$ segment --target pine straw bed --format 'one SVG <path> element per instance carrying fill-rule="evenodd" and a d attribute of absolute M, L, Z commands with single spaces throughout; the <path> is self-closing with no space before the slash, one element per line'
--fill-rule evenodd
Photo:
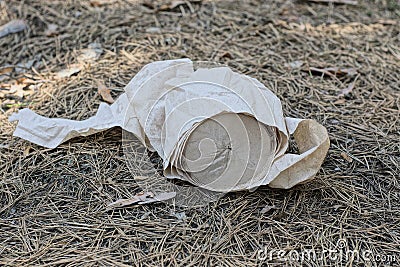
<path fill-rule="evenodd" d="M 313 249 L 318 253 L 325 249 L 334 249 L 342 238 L 346 240 L 346 250 L 372 251 L 373 255 L 397 255 L 397 262 L 385 261 L 386 265 L 398 265 L 400 258 L 400 166 L 400 122 L 399 117 L 400 59 L 399 6 L 397 1 L 362 1 L 357 5 L 328 5 L 297 1 L 265 1 L 269 3 L 188 2 L 172 7 L 161 3 L 118 1 L 110 5 L 102 1 L 50 1 L 46 4 L 37 1 L 0 1 L 1 25 L 15 18 L 27 19 L 29 30 L 0 38 L 0 66 L 19 64 L 40 55 L 40 65 L 23 73 L 12 73 L 0 85 L 25 76 L 35 80 L 46 80 L 41 86 L 21 98 L 2 87 L 0 97 L 0 265 L 5 266 L 159 266 L 163 265 L 208 266 L 301 265 L 313 266 L 342 265 L 383 265 L 379 260 L 368 262 L 343 258 L 335 260 L 325 256 L 297 261 L 280 261 L 275 253 L 272 260 L 260 258 L 259 250 L 296 250 Z M 204 208 L 186 209 L 169 206 L 162 203 L 107 211 L 107 204 L 119 198 L 131 197 L 140 191 L 126 166 L 121 145 L 121 129 L 114 129 L 86 138 L 77 138 L 54 149 L 45 149 L 11 136 L 14 126 L 6 120 L 8 116 L 22 107 L 28 107 L 45 116 L 84 119 L 94 115 L 101 100 L 97 93 L 96 80 L 102 81 L 111 89 L 114 97 L 120 94 L 127 83 L 144 64 L 154 61 L 187 56 L 194 60 L 214 60 L 259 79 L 281 98 L 287 116 L 316 119 L 327 127 L 331 140 L 331 149 L 321 171 L 313 181 L 289 190 L 277 190 L 263 187 L 254 192 L 232 193 Z M 104 52 L 94 63 L 88 64 L 75 76 L 56 80 L 52 74 L 76 62 L 79 50 L 96 41 L 102 45 Z M 309 67 L 355 68 L 359 76 L 329 76 L 309 71 Z M 47 23 L 60 25 L 55 36 L 46 36 Z M 344 97 L 339 97 L 340 92 L 354 82 L 354 89 Z M 287 66 L 296 60 L 305 62 L 300 68 Z"/>

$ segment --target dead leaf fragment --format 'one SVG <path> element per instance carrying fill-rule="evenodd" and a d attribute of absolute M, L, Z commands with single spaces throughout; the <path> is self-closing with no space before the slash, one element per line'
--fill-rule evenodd
<path fill-rule="evenodd" d="M 98 85 L 98 92 L 104 101 L 105 101 L 111 104 L 114 103 L 114 99 L 112 97 L 110 93 L 110 89 L 107 88 L 103 83 L 99 82 L 98 81 L 97 87 Z"/>
<path fill-rule="evenodd" d="M 1 26 L 0 27 L 0 38 L 12 33 L 16 33 L 24 30 L 27 29 L 27 24 L 22 20 L 21 20 L 15 19 L 17 20 L 13 20 Z"/>
<path fill-rule="evenodd" d="M 14 70 L 14 67 L 12 66 L 3 66 L 5 67 L 0 67 L 0 75 L 9 74 Z"/>
<path fill-rule="evenodd" d="M 343 152 L 342 151 L 340 155 L 348 162 L 351 163 L 353 160 L 347 153 Z"/>
<path fill-rule="evenodd" d="M 230 52 L 227 51 L 225 52 L 220 56 L 223 58 L 233 59 L 234 58 Z"/>
<path fill-rule="evenodd" d="M 47 27 L 46 31 L 44 32 L 46 36 L 53 36 L 57 35 L 58 31 L 57 33 L 58 25 L 51 23 L 53 24 L 48 24 Z"/>
<path fill-rule="evenodd" d="M 7 79 L 10 75 L 14 69 L 14 67 L 12 66 L 3 66 L 5 67 L 0 67 L 0 81 Z"/>
<path fill-rule="evenodd" d="M 23 153 L 24 158 L 25 157 L 29 155 L 32 148 L 33 147 L 30 146 L 26 147 L 26 148 Z"/>
<path fill-rule="evenodd" d="M 42 80 L 35 80 L 25 77 L 21 77 L 16 80 L 18 84 L 22 84 L 29 85 L 41 83 L 44 81 Z"/>
<path fill-rule="evenodd" d="M 297 60 L 299 61 L 295 61 L 288 63 L 285 64 L 285 67 L 292 69 L 299 69 L 304 63 L 303 61 Z"/>
<path fill-rule="evenodd" d="M 12 84 L 10 88 L 10 93 L 16 95 L 20 98 L 23 98 L 24 94 L 25 94 L 23 89 L 27 85 L 21 84 Z"/>
<path fill-rule="evenodd" d="M 93 61 L 99 58 L 102 53 L 103 53 L 103 48 L 102 50 L 101 44 L 97 43 L 92 43 L 88 45 L 88 48 L 84 49 L 81 50 L 81 54 L 78 56 L 77 60 L 81 62 Z"/>
<path fill-rule="evenodd" d="M 343 98 L 337 100 L 332 104 L 337 104 L 338 105 L 343 104 L 347 101 Z"/>
<path fill-rule="evenodd" d="M 352 83 L 347 87 L 341 90 L 339 95 L 337 96 L 342 97 L 343 97 L 351 93 L 354 88 L 355 84 L 355 83 L 357 80 L 359 76 L 359 74 Z"/>
<path fill-rule="evenodd" d="M 163 192 L 165 193 L 161 193 L 145 200 L 138 204 L 149 204 L 149 203 L 165 201 L 174 198 L 176 196 L 176 192 Z"/>
<path fill-rule="evenodd" d="M 271 210 L 276 208 L 276 206 L 274 205 L 267 205 L 259 212 L 262 214 L 269 212 Z"/>
<path fill-rule="evenodd" d="M 56 75 L 59 78 L 64 78 L 69 77 L 80 72 L 81 71 L 81 67 L 77 65 L 75 66 L 71 66 L 70 68 L 64 69 L 58 72 Z"/>
<path fill-rule="evenodd" d="M 3 96 L 8 97 L 12 96 L 13 99 L 16 96 L 20 98 L 23 98 L 24 96 L 32 94 L 33 92 L 37 87 L 38 86 L 35 85 L 40 84 L 35 81 L 27 78 L 20 78 L 16 80 L 15 80 L 10 83 L 0 84 L 0 88 L 3 89 L 7 93 L 2 94 Z"/>
<path fill-rule="evenodd" d="M 147 197 L 153 197 L 154 195 L 153 193 L 149 192 L 142 192 L 132 197 L 134 198 L 126 199 L 120 199 L 114 202 L 111 203 L 106 207 L 111 208 L 115 208 L 128 206 L 142 201 L 145 201 Z"/>

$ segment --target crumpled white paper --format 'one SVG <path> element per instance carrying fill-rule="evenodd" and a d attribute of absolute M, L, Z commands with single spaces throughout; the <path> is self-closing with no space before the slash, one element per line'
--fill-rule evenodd
<path fill-rule="evenodd" d="M 85 136 L 117 126 L 131 132 L 151 151 L 156 151 L 163 160 L 164 175 L 169 178 L 178 178 L 212 191 L 225 192 L 256 188 L 262 184 L 277 188 L 289 188 L 313 178 L 318 171 L 327 153 L 329 146 L 329 139 L 326 129 L 315 121 L 284 117 L 280 100 L 275 95 L 256 79 L 237 73 L 226 67 L 202 68 L 194 70 L 192 61 L 187 59 L 153 62 L 145 66 L 129 83 L 125 88 L 125 92 L 111 106 L 102 102 L 96 115 L 84 121 L 45 118 L 28 109 L 24 109 L 10 117 L 10 121 L 18 121 L 14 135 L 45 147 L 52 148 L 76 136 Z M 301 154 L 285 154 L 288 147 L 289 135 L 293 135 Z"/>

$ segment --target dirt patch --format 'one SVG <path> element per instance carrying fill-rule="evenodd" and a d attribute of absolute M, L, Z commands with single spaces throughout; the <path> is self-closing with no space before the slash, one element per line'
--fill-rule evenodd
<path fill-rule="evenodd" d="M 345 251 L 371 251 L 377 265 L 381 265 L 379 255 L 397 255 L 397 264 L 387 258 L 386 264 L 398 265 L 400 260 L 400 183 L 400 81 L 400 10 L 398 1 L 361 1 L 357 6 L 310 3 L 306 1 L 253 1 L 245 3 L 221 1 L 175 1 L 171 3 L 97 0 L 93 1 L 26 1 L 0 1 L 0 26 L 14 19 L 24 19 L 29 27 L 26 31 L 9 34 L 0 40 L 0 266 L 53 265 L 77 266 L 88 265 L 136 265 L 253 266 L 269 262 L 299 265 L 302 261 L 283 262 L 272 252 L 272 260 L 263 257 L 265 251 L 282 250 L 286 252 L 314 249 L 318 258 L 302 260 L 305 265 L 339 265 L 352 260 L 345 257 L 336 260 L 318 256 L 325 249 L 335 249 L 343 239 L 346 243 Z M 314 118 L 327 127 L 331 140 L 331 148 L 322 169 L 313 181 L 289 190 L 277 190 L 263 187 L 254 192 L 233 193 L 206 207 L 188 210 L 160 204 L 108 211 L 106 205 L 119 198 L 131 197 L 140 191 L 126 166 L 121 145 L 121 129 L 114 129 L 86 138 L 78 138 L 55 149 L 45 149 L 11 136 L 14 126 L 6 119 L 13 112 L 26 106 L 45 116 L 84 119 L 94 115 L 102 99 L 97 92 L 98 80 L 107 87 L 115 99 L 143 64 L 154 61 L 188 56 L 193 60 L 214 60 L 258 79 L 280 97 L 286 115 L 303 118 Z M 94 44 L 100 44 L 102 52 L 92 60 L 82 62 L 82 52 Z M 60 71 L 73 68 L 77 63 L 80 70 L 64 77 L 56 77 Z M 360 256 L 359 262 L 367 261 Z"/>

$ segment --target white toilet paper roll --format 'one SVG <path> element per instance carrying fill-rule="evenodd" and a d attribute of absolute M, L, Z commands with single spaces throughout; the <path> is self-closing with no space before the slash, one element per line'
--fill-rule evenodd
<path fill-rule="evenodd" d="M 188 180 L 194 184 L 213 191 L 224 192 L 242 190 L 264 179 L 270 168 L 276 152 L 276 138 L 275 133 L 272 127 L 266 126 L 259 122 L 253 117 L 248 115 L 232 113 L 223 113 L 205 120 L 198 125 L 191 133 L 188 137 L 185 143 L 182 155 L 179 157 L 182 163 L 183 170 L 188 173 Z"/>
<path fill-rule="evenodd" d="M 330 146 L 327 130 L 315 121 L 287 118 L 283 116 L 281 103 L 275 95 L 256 79 L 234 72 L 226 67 L 194 70 L 192 62 L 188 59 L 153 62 L 145 66 L 131 81 L 126 87 L 125 91 L 113 105 L 101 104 L 98 112 L 95 116 L 84 121 L 74 121 L 62 119 L 51 119 L 40 116 L 29 110 L 25 109 L 10 117 L 10 121 L 19 121 L 14 135 L 43 146 L 53 148 L 73 137 L 81 135 L 86 136 L 112 127 L 119 126 L 132 133 L 151 151 L 156 151 L 163 161 L 164 175 L 169 178 L 180 178 L 201 187 L 220 192 L 235 191 L 245 189 L 253 189 L 261 185 L 268 185 L 280 188 L 289 188 L 313 178 L 318 171 Z M 301 154 L 285 154 L 290 134 L 293 134 Z"/>

